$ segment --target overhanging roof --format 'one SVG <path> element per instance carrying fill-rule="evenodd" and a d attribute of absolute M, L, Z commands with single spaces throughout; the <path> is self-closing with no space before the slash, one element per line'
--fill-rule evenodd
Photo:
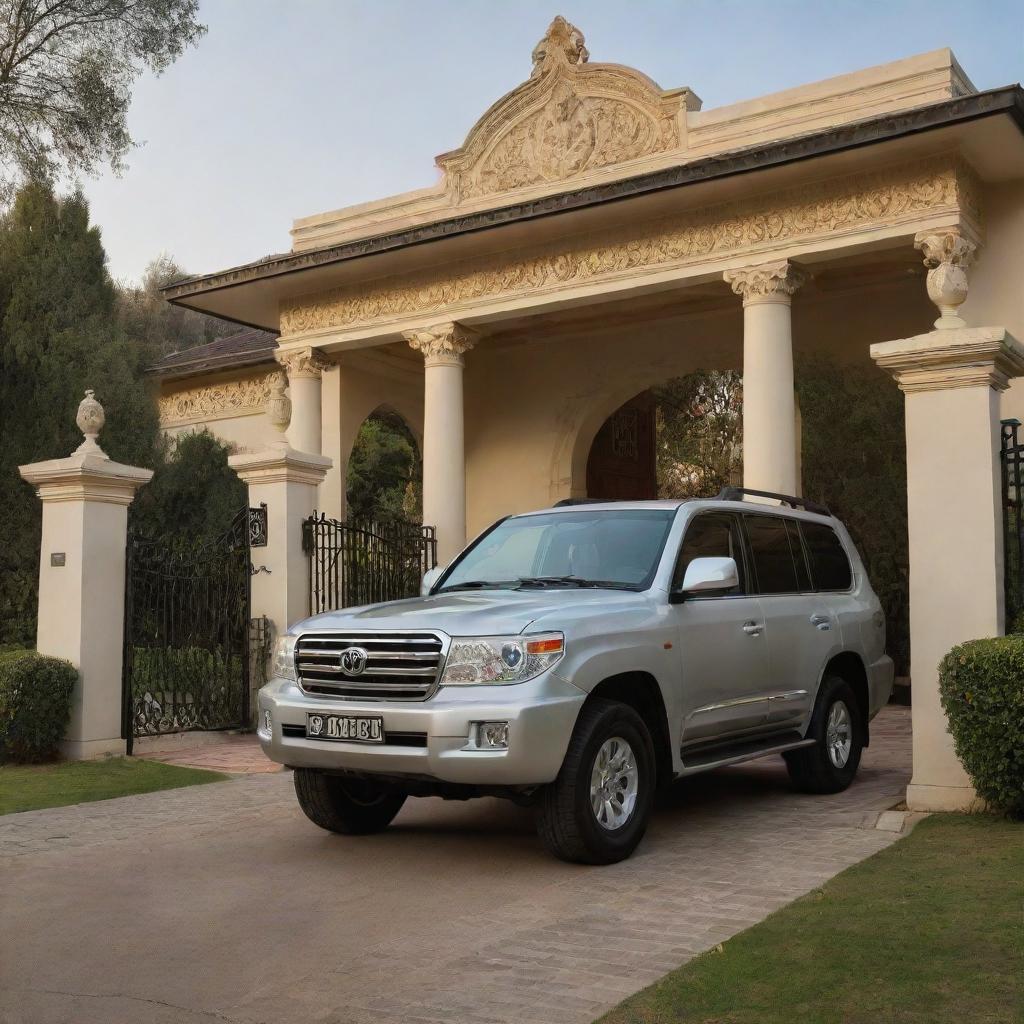
<path fill-rule="evenodd" d="M 741 149 L 618 180 L 451 218 L 309 251 L 277 255 L 217 273 L 192 277 L 161 289 L 167 301 L 251 326 L 277 332 L 280 299 L 331 288 L 339 268 L 356 260 L 613 203 L 816 158 L 1002 116 L 1014 125 L 1020 138 L 1024 135 L 1024 90 L 1018 84 L 867 119 L 789 139 Z"/>

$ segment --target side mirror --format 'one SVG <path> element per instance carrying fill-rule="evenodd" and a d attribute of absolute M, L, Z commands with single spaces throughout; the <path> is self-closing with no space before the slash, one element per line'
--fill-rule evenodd
<path fill-rule="evenodd" d="M 692 560 L 687 567 L 682 587 L 672 595 L 677 600 L 688 594 L 727 590 L 737 586 L 739 582 L 737 565 L 732 557 L 700 557 Z"/>
<path fill-rule="evenodd" d="M 422 578 L 420 590 L 420 596 L 428 596 L 431 589 L 441 575 L 444 570 L 444 566 L 437 566 L 427 571 Z"/>

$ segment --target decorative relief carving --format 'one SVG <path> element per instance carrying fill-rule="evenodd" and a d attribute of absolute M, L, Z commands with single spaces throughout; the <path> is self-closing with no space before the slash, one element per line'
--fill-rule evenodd
<path fill-rule="evenodd" d="M 730 284 L 734 293 L 743 297 L 744 305 L 759 302 L 788 302 L 797 289 L 807 280 L 807 274 L 791 262 L 784 260 L 747 268 L 726 271 L 723 276 L 726 282 Z"/>
<path fill-rule="evenodd" d="M 405 332 L 403 335 L 411 347 L 424 355 L 426 365 L 463 365 L 463 354 L 476 344 L 477 334 L 459 323 L 449 322 L 418 330 Z"/>
<path fill-rule="evenodd" d="M 954 213 L 972 205 L 973 172 L 952 157 L 812 184 L 749 199 L 691 211 L 678 216 L 597 235 L 577 243 L 562 242 L 521 254 L 507 253 L 464 261 L 381 284 L 345 288 L 287 301 L 281 311 L 281 331 L 285 335 L 322 329 L 349 327 L 412 316 L 432 317 L 463 304 L 498 296 L 555 291 L 578 282 L 610 279 L 641 270 L 697 264 L 746 251 L 757 251 L 779 244 L 843 232 L 941 210 Z"/>
<path fill-rule="evenodd" d="M 308 347 L 294 350 L 279 350 L 274 353 L 277 361 L 285 370 L 289 380 L 295 378 L 318 378 L 333 364 L 315 349 Z"/>
<path fill-rule="evenodd" d="M 164 428 L 208 420 L 263 412 L 271 393 L 271 384 L 275 378 L 280 378 L 280 373 L 275 371 L 263 376 L 203 386 L 163 396 L 159 399 L 160 424 Z"/>
<path fill-rule="evenodd" d="M 688 92 L 667 94 L 640 72 L 613 64 L 590 64 L 582 33 L 558 16 L 534 51 L 532 78 L 492 106 L 470 132 L 463 148 L 438 158 L 455 201 L 571 178 L 587 171 L 677 148 L 680 143 L 680 116 Z"/>

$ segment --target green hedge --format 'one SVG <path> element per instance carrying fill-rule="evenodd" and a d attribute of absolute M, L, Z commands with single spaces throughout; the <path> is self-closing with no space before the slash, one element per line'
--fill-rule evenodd
<path fill-rule="evenodd" d="M 31 762 L 47 760 L 55 755 L 57 744 L 64 737 L 70 713 L 71 694 L 78 677 L 77 670 L 68 662 L 26 650 L 8 650 L 0 653 L 0 761 Z"/>
<path fill-rule="evenodd" d="M 940 664 L 940 688 L 942 703 L 948 717 L 957 753 L 971 778 L 978 793 L 994 807 L 1017 817 L 1024 817 L 1024 635 L 969 641 L 952 649 Z"/>

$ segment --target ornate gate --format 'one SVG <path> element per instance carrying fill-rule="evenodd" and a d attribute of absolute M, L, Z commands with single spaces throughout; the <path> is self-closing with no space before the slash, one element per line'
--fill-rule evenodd
<path fill-rule="evenodd" d="M 211 543 L 197 543 L 189 537 L 144 538 L 129 521 L 127 553 L 122 707 L 124 736 L 130 754 L 134 737 L 198 730 L 209 730 L 248 726 L 250 714 L 250 541 L 261 520 L 261 509 L 240 509 L 223 535 Z"/>
<path fill-rule="evenodd" d="M 1024 446 L 1021 442 L 1019 434 L 1021 424 L 1017 419 L 1002 421 L 1000 453 L 1001 468 L 1004 539 L 1004 582 L 1007 632 L 1024 625 L 1024 536 Z"/>
<path fill-rule="evenodd" d="M 437 565 L 435 528 L 408 522 L 343 522 L 315 513 L 303 522 L 303 547 L 311 561 L 310 613 L 315 614 L 340 608 L 416 596 L 424 573 Z"/>

